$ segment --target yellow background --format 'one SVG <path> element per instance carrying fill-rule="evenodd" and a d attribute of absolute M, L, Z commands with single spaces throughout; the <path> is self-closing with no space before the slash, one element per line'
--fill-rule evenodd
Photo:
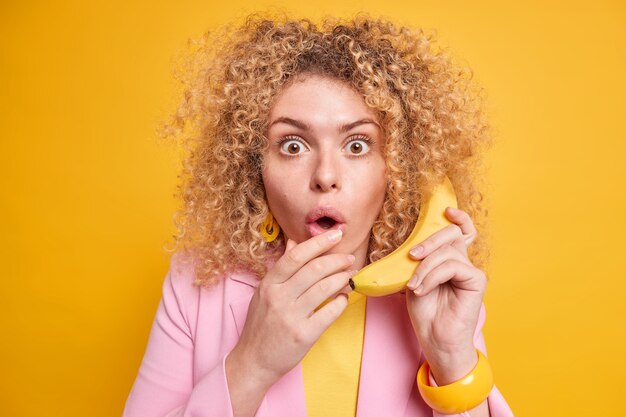
<path fill-rule="evenodd" d="M 626 138 L 624 125 L 626 9 L 620 1 L 562 2 L 533 0 L 515 5 L 492 1 L 356 1 L 274 2 L 208 1 L 4 2 L 0 7 L 0 119 L 2 134 L 0 153 L 0 251 L 3 271 L 0 293 L 1 330 L 0 416 L 119 416 L 140 364 L 170 258 L 162 249 L 174 231 L 172 216 L 178 204 L 174 199 L 180 155 L 174 145 L 158 142 L 152 130 L 175 105 L 177 85 L 172 76 L 173 58 L 190 37 L 197 37 L 206 29 L 271 5 L 316 19 L 326 13 L 345 15 L 361 10 L 438 31 L 440 42 L 473 68 L 478 82 L 487 89 L 488 111 L 497 133 L 497 144 L 488 156 L 490 187 L 487 191 L 493 242 L 484 333 L 497 385 L 517 416 L 587 416 L 623 412 L 626 302 L 624 239 L 626 208 L 624 192 Z"/>

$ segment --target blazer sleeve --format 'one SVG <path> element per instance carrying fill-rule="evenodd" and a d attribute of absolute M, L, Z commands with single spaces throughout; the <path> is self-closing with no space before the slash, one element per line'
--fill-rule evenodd
<path fill-rule="evenodd" d="M 494 384 L 494 385 L 487 399 L 491 417 L 514 417 L 513 413 L 508 404 L 503 396 Z M 480 312 L 476 330 L 474 336 L 474 346 L 482 352 L 487 357 L 486 345 L 482 331 L 486 318 L 486 310 L 483 302 Z M 467 412 L 456 414 L 444 414 L 433 410 L 433 417 L 471 417 L 471 415 Z M 438 386 L 431 372 L 429 372 L 429 382 L 431 386 Z"/>
<path fill-rule="evenodd" d="M 193 386 L 193 361 L 194 341 L 185 310 L 185 289 L 178 287 L 189 283 L 178 278 L 171 263 L 162 287 L 162 296 L 154 318 L 146 349 L 138 373 L 128 397 L 123 412 L 123 417 L 234 417 L 225 372 L 225 360 L 230 352 L 223 355 L 217 364 Z"/>

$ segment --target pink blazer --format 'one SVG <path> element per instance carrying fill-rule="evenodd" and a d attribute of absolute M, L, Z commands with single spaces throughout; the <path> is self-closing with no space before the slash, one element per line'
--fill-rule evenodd
<path fill-rule="evenodd" d="M 249 303 L 259 282 L 252 273 L 241 272 L 232 274 L 210 289 L 192 286 L 192 266 L 184 267 L 179 275 L 176 271 L 176 253 L 163 283 L 161 300 L 158 306 L 140 368 L 126 402 L 122 417 L 233 417 L 225 370 L 225 359 L 237 343 L 246 320 Z M 419 367 L 425 359 L 413 330 L 406 308 L 404 294 L 400 293 L 384 297 L 368 297 L 367 301 L 363 351 L 356 417 L 437 417 L 450 416 L 433 411 L 422 399 L 416 384 L 416 375 Z M 256 413 L 256 417 L 306 417 L 306 407 L 302 371 L 300 363 L 272 386 L 267 392 Z M 513 413 L 495 385 L 488 398 L 491 417 L 512 417 Z M 475 346 L 487 355 L 482 330 L 485 320 L 485 308 L 483 303 L 474 339 Z M 468 417 L 468 413 L 452 415 Z"/>

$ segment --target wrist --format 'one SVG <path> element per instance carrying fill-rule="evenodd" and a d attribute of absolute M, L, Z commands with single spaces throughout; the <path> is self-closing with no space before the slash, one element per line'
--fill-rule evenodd
<path fill-rule="evenodd" d="M 231 352 L 226 359 L 226 366 L 228 370 L 228 374 L 232 375 L 233 379 L 239 382 L 245 382 L 266 391 L 278 380 L 263 369 L 257 366 L 258 362 L 252 360 L 243 352 L 235 347 Z"/>
<path fill-rule="evenodd" d="M 472 350 L 466 350 L 451 354 L 438 355 L 431 358 L 426 357 L 431 372 L 438 386 L 450 384 L 461 379 L 472 371 L 478 362 L 478 353 L 474 347 Z"/>
<path fill-rule="evenodd" d="M 431 371 L 428 360 L 423 362 L 418 371 L 417 378 L 417 384 L 419 391 L 427 405 L 441 414 L 470 415 L 484 414 L 483 410 L 488 412 L 488 405 L 485 401 L 494 387 L 492 370 L 486 357 L 480 350 L 475 349 L 478 360 L 474 367 L 467 373 L 454 381 L 443 380 L 441 385 L 435 380 L 434 375 L 428 376 Z M 482 404 L 479 410 L 472 410 Z M 435 369 L 435 373 L 439 372 Z"/>

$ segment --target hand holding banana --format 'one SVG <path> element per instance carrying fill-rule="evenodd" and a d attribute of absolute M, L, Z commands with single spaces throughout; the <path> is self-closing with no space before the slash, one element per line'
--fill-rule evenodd
<path fill-rule="evenodd" d="M 413 327 L 436 381 L 441 385 L 460 379 L 472 370 L 478 358 L 472 341 L 487 284 L 486 275 L 469 261 L 466 249 L 476 237 L 476 230 L 469 215 L 457 207 L 456 195 L 449 179 L 445 177 L 443 181 L 420 206 L 420 214 L 411 234 L 398 248 L 388 255 L 366 266 L 353 276 L 350 283 L 354 290 L 368 296 L 383 296 L 406 290 L 407 307 Z M 421 246 L 424 250 L 415 257 L 409 253 Z"/>
<path fill-rule="evenodd" d="M 486 275 L 469 261 L 467 254 L 467 248 L 476 237 L 476 230 L 469 215 L 461 210 L 451 210 L 447 208 L 445 214 L 453 223 L 430 236 L 420 244 L 424 249 L 414 258 L 421 261 L 408 285 L 410 291 L 406 291 L 407 307 L 413 327 L 436 381 L 441 385 L 456 381 L 471 371 L 478 361 L 473 342 L 473 338 L 487 284 Z"/>

